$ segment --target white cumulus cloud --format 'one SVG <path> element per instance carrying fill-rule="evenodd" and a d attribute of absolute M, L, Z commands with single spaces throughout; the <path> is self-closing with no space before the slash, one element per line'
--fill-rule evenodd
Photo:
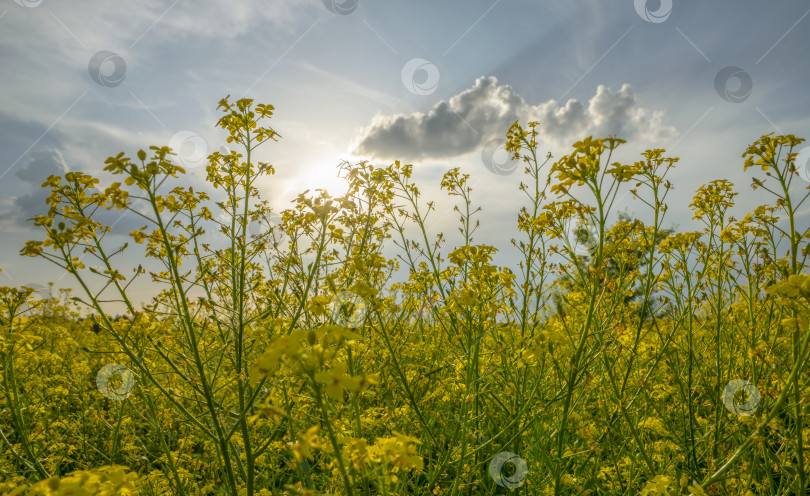
<path fill-rule="evenodd" d="M 617 92 L 601 84 L 587 104 L 571 98 L 565 104 L 552 99 L 535 105 L 529 104 L 508 85 L 499 84 L 495 77 L 479 77 L 472 87 L 446 100 L 441 101 L 428 111 L 377 117 L 361 132 L 354 153 L 384 159 L 414 160 L 453 157 L 475 151 L 491 139 L 504 137 L 509 126 L 518 118 L 523 123 L 534 120 L 539 122 L 540 138 L 554 147 L 567 146 L 588 135 L 603 137 L 614 135 L 627 140 L 655 142 L 672 137 L 677 133 L 675 128 L 664 123 L 664 111 L 655 111 L 639 106 L 630 85 L 625 83 Z"/>

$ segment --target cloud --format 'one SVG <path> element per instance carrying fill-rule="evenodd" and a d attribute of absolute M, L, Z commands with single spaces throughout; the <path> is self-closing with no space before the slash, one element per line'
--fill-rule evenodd
<path fill-rule="evenodd" d="M 476 80 L 472 88 L 465 90 L 446 101 L 441 101 L 426 113 L 418 112 L 406 115 L 377 116 L 369 127 L 365 129 L 354 153 L 382 158 L 402 158 L 406 160 L 457 156 L 471 151 L 496 134 L 504 134 L 509 125 L 517 119 L 518 111 L 526 106 L 524 100 L 508 85 L 498 85 L 496 77 L 481 77 Z"/>
<path fill-rule="evenodd" d="M 62 175 L 67 172 L 68 168 L 60 152 L 54 149 L 49 149 L 30 153 L 30 159 L 20 169 L 15 172 L 15 176 L 29 185 L 30 192 L 13 198 L 13 208 L 4 216 L 4 220 L 11 220 L 19 226 L 30 226 L 28 219 L 47 211 L 46 201 L 51 189 L 42 188 L 41 184 L 51 175 Z M 7 214 L 10 219 L 5 219 Z"/>
<path fill-rule="evenodd" d="M 617 93 L 601 84 L 587 105 L 570 98 L 564 105 L 552 99 L 536 105 L 530 105 L 508 85 L 499 85 L 495 77 L 479 77 L 472 87 L 446 100 L 441 101 L 426 113 L 419 112 L 389 116 L 378 116 L 361 132 L 354 154 L 384 159 L 416 160 L 430 158 L 436 159 L 457 156 L 475 151 L 491 139 L 504 137 L 509 126 L 519 118 L 523 123 L 533 120 L 539 121 L 540 137 L 554 147 L 566 146 L 588 135 L 601 136 L 616 135 L 626 140 L 659 141 L 677 134 L 676 128 L 664 124 L 664 112 L 638 107 L 631 85 L 625 83 Z"/>
<path fill-rule="evenodd" d="M 51 149 L 31 153 L 31 157 L 27 164 L 18 170 L 15 175 L 23 181 L 39 187 L 50 175 L 59 175 L 63 174 L 68 170 L 64 160 L 61 154 L 58 150 Z"/>
<path fill-rule="evenodd" d="M 569 100 L 563 107 L 554 100 L 550 100 L 529 109 L 528 113 L 531 119 L 539 121 L 541 136 L 550 136 L 567 145 L 587 135 L 603 137 L 614 135 L 629 140 L 656 141 L 667 139 L 675 135 L 677 131 L 674 127 L 665 125 L 663 121 L 664 113 L 660 111 L 652 111 L 638 106 L 630 84 L 624 84 L 618 92 L 612 92 L 610 88 L 599 85 L 595 96 L 591 98 L 587 107 L 573 99 Z"/>
<path fill-rule="evenodd" d="M 48 130 L 47 126 L 36 121 L 17 117 L 0 110 L 0 174 L 6 175 L 13 164 L 15 169 L 22 163 L 29 148 L 43 149 L 48 148 L 57 148 L 62 146 L 64 142 L 64 135 L 57 129 Z"/>
<path fill-rule="evenodd" d="M 55 149 L 48 149 L 30 153 L 30 158 L 20 169 L 15 172 L 15 176 L 28 186 L 29 192 L 9 199 L 3 202 L 5 207 L 0 214 L 2 229 L 18 231 L 32 228 L 33 224 L 27 220 L 39 215 L 44 214 L 48 211 L 47 200 L 52 189 L 40 187 L 42 183 L 51 175 L 63 176 L 69 169 L 60 151 Z M 113 233 L 120 234 L 125 234 L 143 224 L 139 219 L 134 218 L 133 214 L 124 215 L 124 212 L 101 209 L 96 212 L 94 219 L 106 225 L 114 227 Z"/>

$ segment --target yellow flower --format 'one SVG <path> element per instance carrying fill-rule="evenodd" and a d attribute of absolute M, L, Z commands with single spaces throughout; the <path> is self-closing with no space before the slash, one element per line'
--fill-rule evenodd
<path fill-rule="evenodd" d="M 779 294 L 791 297 L 797 297 L 799 296 L 810 297 L 810 277 L 803 274 L 793 274 L 786 279 L 770 286 L 765 290 L 769 295 Z"/>
<path fill-rule="evenodd" d="M 343 399 L 343 391 L 347 390 L 354 394 L 360 392 L 365 386 L 377 383 L 377 373 L 366 377 L 360 376 L 352 376 L 347 373 L 346 365 L 342 362 L 336 364 L 330 372 L 319 372 L 315 374 L 315 380 L 323 384 L 326 392 L 330 397 L 338 401 Z"/>
<path fill-rule="evenodd" d="M 639 496 L 666 496 L 670 494 L 670 486 L 672 483 L 672 479 L 668 476 L 662 475 L 658 475 L 644 487 Z"/>
<path fill-rule="evenodd" d="M 395 436 L 377 439 L 374 446 L 368 451 L 375 462 L 387 462 L 397 467 L 407 469 L 423 469 L 423 458 L 416 453 L 416 445 L 421 443 L 418 439 L 394 432 Z"/>
<path fill-rule="evenodd" d="M 697 485 L 693 485 L 688 487 L 688 489 L 690 492 L 690 496 L 707 496 L 707 495 L 704 491 L 701 486 Z"/>
<path fill-rule="evenodd" d="M 300 464 L 304 458 L 311 458 L 311 449 L 321 447 L 318 438 L 318 432 L 321 426 L 315 425 L 307 430 L 306 433 L 302 434 L 296 442 L 290 446 L 296 459 Z"/>
<path fill-rule="evenodd" d="M 97 469 L 75 471 L 63 477 L 53 477 L 41 481 L 30 487 L 32 493 L 58 496 L 68 496 L 89 494 L 98 495 L 129 495 L 136 494 L 136 489 L 133 482 L 138 477 L 136 473 L 126 471 L 127 467 L 113 465 L 101 467 Z"/>

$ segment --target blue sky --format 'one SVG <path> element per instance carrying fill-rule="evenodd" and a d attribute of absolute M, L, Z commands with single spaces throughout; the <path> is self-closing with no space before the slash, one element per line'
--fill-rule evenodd
<path fill-rule="evenodd" d="M 670 177 L 676 187 L 670 198 L 669 220 L 684 229 L 697 228 L 687 207 L 697 186 L 713 179 L 728 179 L 736 185 L 740 214 L 768 199 L 750 190 L 751 175 L 742 173 L 742 151 L 762 134 L 774 132 L 810 137 L 810 63 L 805 52 L 810 43 L 810 4 L 799 1 L 555 1 L 493 0 L 384 2 L 367 0 L 214 1 L 59 2 L 52 0 L 4 0 L 0 5 L 0 84 L 3 97 L 0 118 L 0 261 L 4 285 L 56 282 L 58 287 L 72 286 L 70 279 L 42 260 L 19 257 L 24 241 L 41 237 L 23 220 L 45 209 L 40 183 L 49 175 L 75 169 L 100 174 L 105 157 L 154 145 L 181 144 L 188 165 L 225 142 L 215 126 L 217 101 L 226 95 L 245 96 L 277 107 L 271 126 L 284 138 L 264 150 L 260 158 L 273 164 L 277 174 L 261 185 L 262 196 L 281 211 L 304 189 L 322 187 L 341 194 L 335 167 L 344 159 L 356 162 L 365 158 L 382 167 L 397 159 L 412 163 L 425 199 L 437 199 L 438 207 L 429 225 L 434 234 L 443 231 L 454 245 L 457 219 L 447 195 L 438 189 L 442 173 L 454 166 L 471 175 L 474 202 L 483 208 L 475 242 L 492 244 L 502 250 L 498 262 L 513 266 L 517 251 L 507 241 L 516 234 L 515 217 L 523 201 L 518 189 L 522 168 L 510 173 L 508 164 L 485 164 L 484 150 L 499 161 L 504 154 L 493 149 L 515 119 L 540 121 L 542 148 L 560 157 L 571 143 L 585 136 L 615 134 L 629 141 L 618 159 L 632 163 L 645 148 L 665 148 L 682 159 Z M 190 167 L 187 182 L 203 188 L 203 167 Z M 115 219 L 119 233 L 141 226 L 135 219 Z M 633 212 L 642 209 L 628 195 L 619 206 Z M 146 300 L 148 287 L 138 289 Z"/>

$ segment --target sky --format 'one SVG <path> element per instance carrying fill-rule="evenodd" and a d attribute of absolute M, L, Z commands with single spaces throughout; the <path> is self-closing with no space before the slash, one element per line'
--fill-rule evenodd
<path fill-rule="evenodd" d="M 810 138 L 810 59 L 810 4 L 802 1 L 721 0 L 717 1 L 467 0 L 388 2 L 365 0 L 232 0 L 110 2 L 106 1 L 2 0 L 0 7 L 0 255 L 0 284 L 75 287 L 72 277 L 42 259 L 18 255 L 26 240 L 43 238 L 28 219 L 44 211 L 47 194 L 40 186 L 47 176 L 76 170 L 101 176 L 105 158 L 123 151 L 130 156 L 151 145 L 173 147 L 188 170 L 186 184 L 205 190 L 203 158 L 225 143 L 223 132 L 215 127 L 219 99 L 247 97 L 276 107 L 271 125 L 282 138 L 262 150 L 258 159 L 272 163 L 277 173 L 260 184 L 261 195 L 281 212 L 305 189 L 325 188 L 334 195 L 346 191 L 336 171 L 342 160 L 386 166 L 396 160 L 411 163 L 424 200 L 437 200 L 437 209 L 427 221 L 432 235 L 443 232 L 450 238 L 445 253 L 460 241 L 452 201 L 439 187 L 442 175 L 454 166 L 469 175 L 474 205 L 483 207 L 473 242 L 491 244 L 500 250 L 495 262 L 515 268 L 518 252 L 508 241 L 517 235 L 516 215 L 526 200 L 518 190 L 523 168 L 508 160 L 502 144 L 511 122 L 539 121 L 541 150 L 560 158 L 579 138 L 615 135 L 628 141 L 616 158 L 626 163 L 637 161 L 645 148 L 663 148 L 681 160 L 669 176 L 673 184 L 667 221 L 683 230 L 700 228 L 688 206 L 698 186 L 714 179 L 728 179 L 739 193 L 734 213 L 746 213 L 769 199 L 750 188 L 752 174 L 743 172 L 743 150 L 762 135 L 771 132 Z M 122 244 L 128 232 L 142 226 L 136 218 L 109 214 Z M 623 194 L 616 208 L 644 217 L 642 204 Z M 148 284 L 134 288 L 144 301 L 150 296 Z M 139 251 L 133 249 L 125 263 L 138 264 Z M 808 164 L 810 149 L 802 148 L 800 165 Z M 810 183 L 796 181 L 796 195 Z"/>

